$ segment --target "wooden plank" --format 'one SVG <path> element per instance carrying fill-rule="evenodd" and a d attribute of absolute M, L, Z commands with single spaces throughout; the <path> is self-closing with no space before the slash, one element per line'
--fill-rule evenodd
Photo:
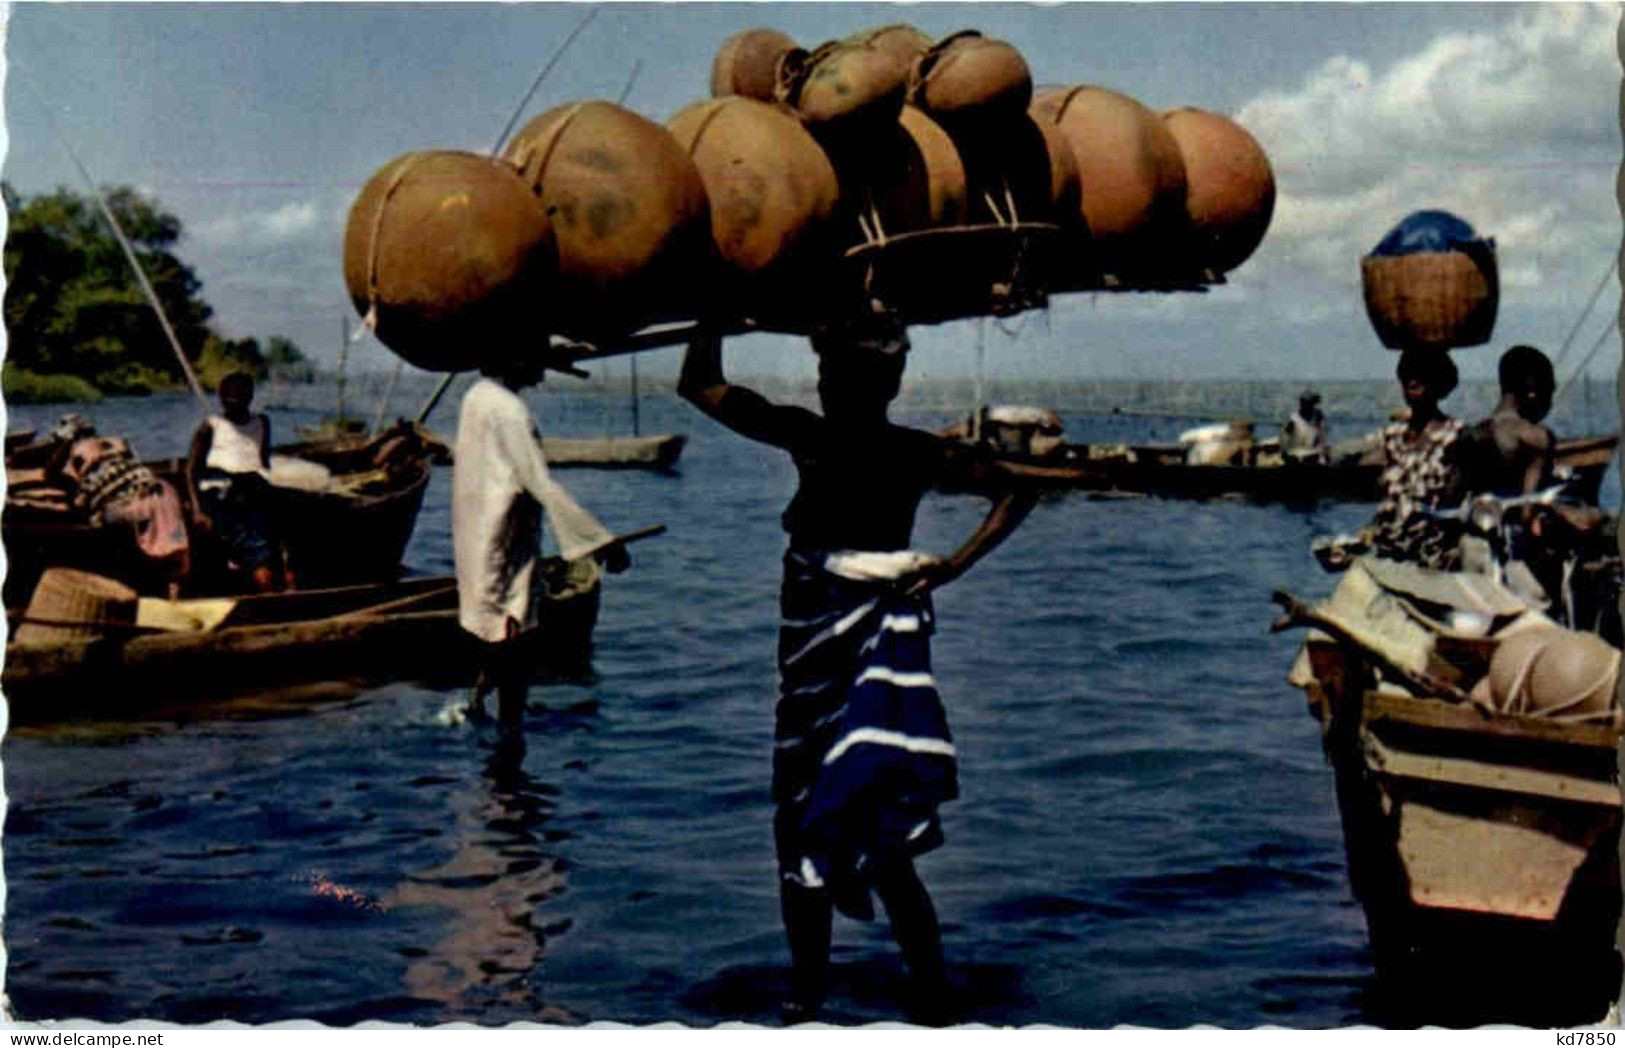
<path fill-rule="evenodd" d="M 1614 750 L 1618 747 L 1621 735 L 1618 730 L 1592 725 L 1562 724 L 1541 718 L 1513 715 L 1489 716 L 1473 707 L 1452 704 L 1438 699 L 1421 699 L 1380 691 L 1370 691 L 1365 694 L 1362 711 L 1362 722 L 1368 726 L 1384 718 L 1425 727 L 1507 738 L 1529 739 Z"/>
<path fill-rule="evenodd" d="M 1531 768 L 1438 756 L 1409 753 L 1391 748 L 1367 730 L 1361 737 L 1367 763 L 1378 774 L 1494 791 L 1513 793 L 1612 808 L 1623 807 L 1618 784 Z"/>

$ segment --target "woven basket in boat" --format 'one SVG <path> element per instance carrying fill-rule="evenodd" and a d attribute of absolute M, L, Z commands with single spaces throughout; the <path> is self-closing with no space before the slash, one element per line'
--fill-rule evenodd
<path fill-rule="evenodd" d="M 131 626 L 135 622 L 138 597 L 136 591 L 115 580 L 75 569 L 51 568 L 44 572 L 28 604 L 24 621 L 17 630 L 17 643 L 36 644 L 100 634 L 109 626 Z"/>
<path fill-rule="evenodd" d="M 1392 349 L 1461 347 L 1487 343 L 1492 333 L 1498 305 L 1498 281 L 1494 254 L 1487 249 L 1480 251 L 1425 252 L 1400 256 L 1366 256 L 1361 263 L 1366 310 L 1382 343 Z"/>

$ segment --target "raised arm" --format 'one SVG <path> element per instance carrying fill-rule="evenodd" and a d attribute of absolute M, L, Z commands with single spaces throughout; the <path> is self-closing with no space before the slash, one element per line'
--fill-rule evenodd
<path fill-rule="evenodd" d="M 801 408 L 774 404 L 753 390 L 730 383 L 723 373 L 721 336 L 701 333 L 691 342 L 685 355 L 678 385 L 679 393 L 706 414 L 731 429 L 750 439 L 793 451 L 805 441 L 815 438 L 818 416 Z"/>

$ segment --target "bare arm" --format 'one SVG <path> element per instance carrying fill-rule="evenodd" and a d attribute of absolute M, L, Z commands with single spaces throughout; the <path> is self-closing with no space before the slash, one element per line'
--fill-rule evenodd
<path fill-rule="evenodd" d="M 993 468 L 993 481 L 1003 489 L 993 497 L 993 504 L 979 526 L 960 547 L 941 562 L 923 571 L 906 586 L 905 591 L 910 596 L 922 595 L 961 576 L 973 565 L 1001 544 L 1025 519 L 1037 502 L 1039 488 L 1031 483 L 1018 471 L 1006 471 L 1001 464 Z"/>
<path fill-rule="evenodd" d="M 747 438 L 791 451 L 812 436 L 812 430 L 818 423 L 818 416 L 799 408 L 776 405 L 752 390 L 729 382 L 723 373 L 721 336 L 701 333 L 691 342 L 685 355 L 678 385 L 678 392 L 707 415 Z"/>
<path fill-rule="evenodd" d="M 199 496 L 198 477 L 202 469 L 212 442 L 212 429 L 205 420 L 195 432 L 190 445 L 184 472 L 187 496 L 194 519 L 207 519 Z"/>

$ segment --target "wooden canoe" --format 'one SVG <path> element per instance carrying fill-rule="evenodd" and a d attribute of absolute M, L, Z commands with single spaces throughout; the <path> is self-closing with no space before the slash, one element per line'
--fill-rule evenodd
<path fill-rule="evenodd" d="M 335 484 L 321 492 L 278 487 L 290 559 L 302 586 L 328 586 L 386 579 L 397 575 L 429 482 L 430 465 L 426 452 L 410 430 L 394 429 L 366 441 L 343 440 L 303 442 L 276 451 L 317 463 L 333 472 Z M 8 560 L 4 592 L 7 607 L 25 602 L 45 567 L 70 566 L 119 579 L 143 591 L 156 592 L 159 584 L 128 527 L 91 524 L 48 489 L 18 489 L 9 490 L 0 528 Z M 223 561 L 206 540 L 194 535 L 194 572 L 198 586 L 208 593 L 229 590 L 235 581 L 224 577 Z M 168 459 L 148 463 L 185 496 L 182 459 Z"/>
<path fill-rule="evenodd" d="M 6 649 L 2 682 L 13 723 L 34 723 L 86 717 L 111 717 L 282 686 L 319 681 L 423 680 L 452 687 L 472 683 L 475 643 L 458 624 L 454 578 L 429 576 L 382 583 L 239 597 L 174 602 L 143 597 L 142 614 L 129 625 L 68 625 L 13 615 L 14 636 Z M 599 605 L 600 570 L 591 558 L 571 563 L 551 562 L 551 594 L 534 639 L 538 675 L 578 676 L 587 671 Z M 134 625 L 155 620 L 163 625 Z M 221 619 L 219 605 L 229 605 Z"/>
<path fill-rule="evenodd" d="M 1433 690 L 1399 686 L 1379 655 L 1348 638 L 1314 632 L 1305 643 L 1289 680 L 1304 690 L 1321 730 L 1343 826 L 1351 887 L 1365 913 L 1378 983 L 1393 1020 L 1402 1023 L 1575 1025 L 1599 1020 L 1619 990 L 1620 977 L 1613 942 L 1620 911 L 1619 852 L 1622 804 L 1616 763 L 1621 733 L 1611 725 L 1568 723 L 1533 716 L 1483 712 L 1447 683 Z M 1474 658 L 1453 653 L 1455 672 Z"/>
<path fill-rule="evenodd" d="M 1045 467 L 1053 477 L 1045 483 L 1057 488 L 1109 495 L 1143 495 L 1170 498 L 1205 499 L 1226 498 L 1302 505 L 1326 501 L 1370 502 L 1379 500 L 1382 465 L 1368 456 L 1351 456 L 1328 464 L 1262 460 L 1247 464 L 1188 465 L 1179 445 L 1105 445 L 1067 444 L 1043 457 L 996 449 L 995 457 L 1014 463 Z M 1573 473 L 1572 491 L 1580 499 L 1595 504 L 1605 475 L 1620 442 L 1617 434 L 1564 440 L 1557 446 L 1556 467 Z"/>
<path fill-rule="evenodd" d="M 595 438 L 542 437 L 543 452 L 550 466 L 562 468 L 583 467 L 621 469 L 643 469 L 663 471 L 672 469 L 686 445 L 686 436 L 679 433 L 647 436 L 622 436 Z"/>

